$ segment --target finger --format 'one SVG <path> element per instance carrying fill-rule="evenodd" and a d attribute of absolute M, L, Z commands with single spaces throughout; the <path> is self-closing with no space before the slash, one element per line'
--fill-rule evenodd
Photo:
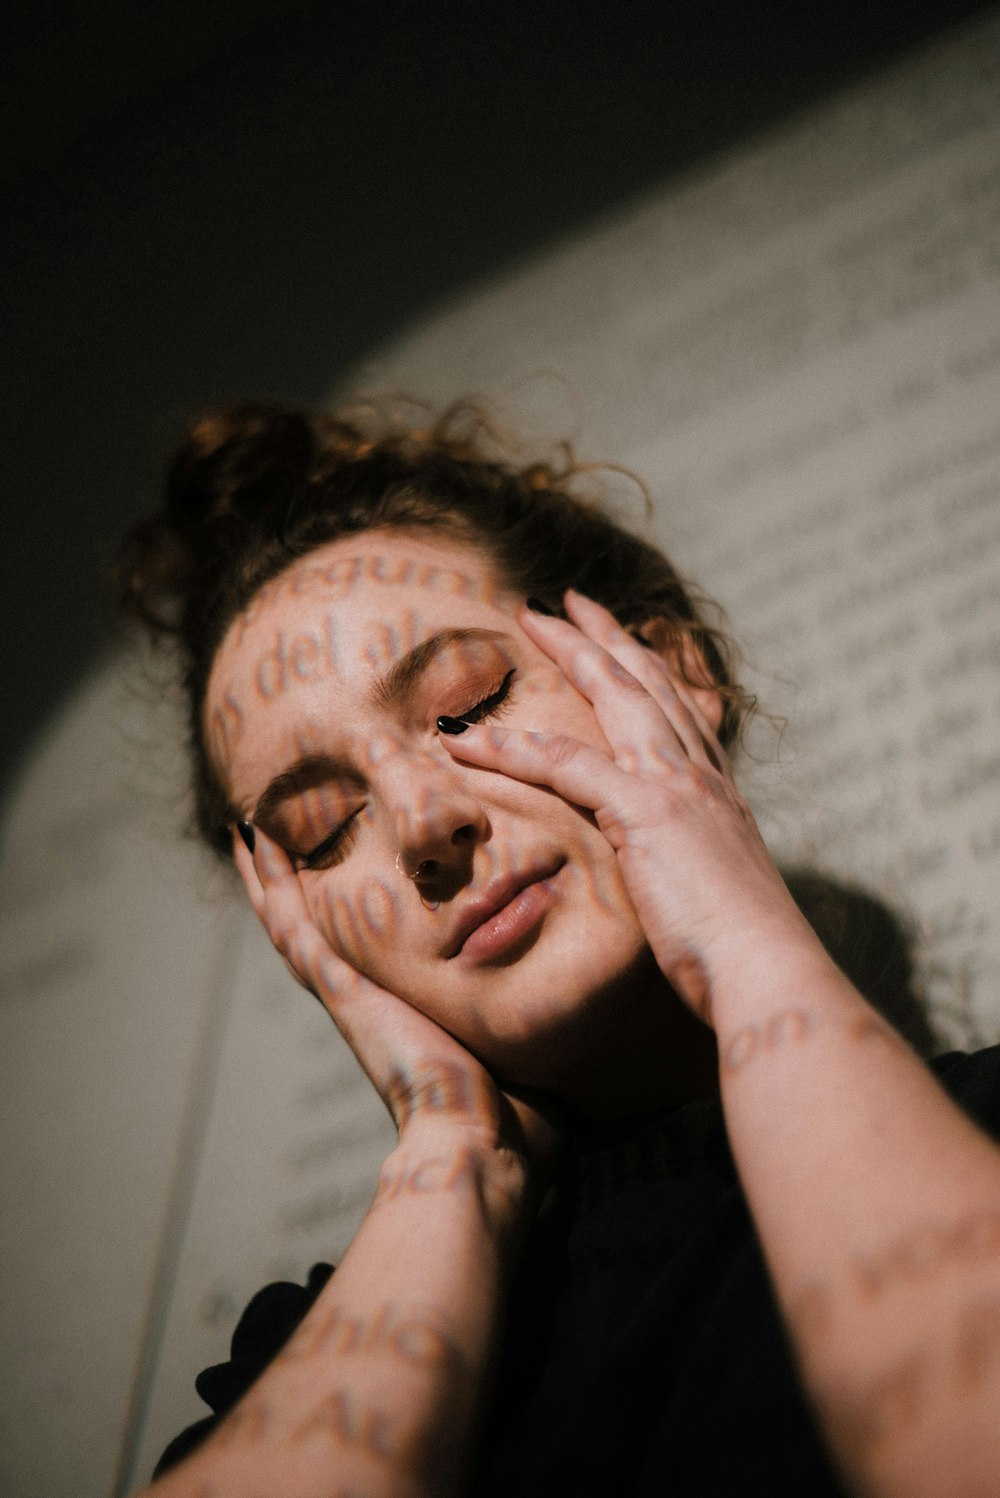
<path fill-rule="evenodd" d="M 715 750 L 719 749 L 713 728 L 697 703 L 690 685 L 658 649 L 640 641 L 620 624 L 611 612 L 601 604 L 569 588 L 564 599 L 567 613 L 580 630 L 611 655 L 643 684 L 666 715 L 689 757 L 696 763 L 716 769 Z"/>
<path fill-rule="evenodd" d="M 261 918 L 276 949 L 292 969 L 296 976 L 321 1000 L 367 1069 L 372 1060 L 371 1045 L 374 1035 L 370 1019 L 377 995 L 386 993 L 337 954 L 315 924 L 298 877 L 286 852 L 257 827 L 252 867 L 262 894 Z M 386 996 L 401 1004 L 394 996 Z"/>
<path fill-rule="evenodd" d="M 537 732 L 469 725 L 460 735 L 440 733 L 440 740 L 456 758 L 509 776 L 514 779 L 550 788 L 570 803 L 595 813 L 599 819 L 613 805 L 626 806 L 642 793 L 642 784 L 597 749 L 564 735 L 549 735 Z"/>
<path fill-rule="evenodd" d="M 575 625 L 559 619 L 535 615 L 525 609 L 520 620 L 531 637 L 560 668 L 575 688 L 592 704 L 602 731 L 617 756 L 642 760 L 651 757 L 658 763 L 691 757 L 667 710 L 650 691 L 648 684 L 600 644 L 592 640 Z M 632 663 L 640 665 L 648 652 L 630 640 L 635 656 Z M 693 744 L 697 742 L 697 732 L 689 730 Z"/>
<path fill-rule="evenodd" d="M 697 726 L 709 754 L 711 763 L 728 781 L 733 782 L 732 768 L 726 751 L 718 737 L 717 729 L 704 712 L 688 683 L 673 674 L 671 680 L 678 697 L 684 702 Z"/>
<path fill-rule="evenodd" d="M 715 705 L 719 704 L 717 690 L 710 678 L 693 685 L 667 656 L 650 642 L 625 629 L 603 605 L 571 589 L 566 592 L 565 604 L 567 613 L 581 630 L 611 653 L 644 684 L 669 718 L 689 757 L 696 763 L 715 769 L 732 783 L 733 776 L 727 755 L 717 735 L 717 726 L 698 699 L 698 688 L 712 696 Z M 687 649 L 697 650 L 690 638 L 682 637 L 670 652 L 683 658 Z"/>
<path fill-rule="evenodd" d="M 261 893 L 261 916 L 272 942 L 296 973 L 319 997 L 337 997 L 339 986 L 336 980 L 340 975 L 333 964 L 338 962 L 347 967 L 315 928 L 299 879 L 287 854 L 259 828 L 255 828 L 255 846 L 252 860 L 254 877 Z M 333 962 L 324 961 L 327 951 Z"/>
<path fill-rule="evenodd" d="M 231 827 L 232 849 L 234 862 L 245 888 L 252 907 L 259 919 L 263 922 L 264 908 L 264 893 L 253 862 L 253 855 L 250 847 L 234 822 Z"/>
<path fill-rule="evenodd" d="M 267 919 L 265 893 L 253 861 L 253 849 L 255 845 L 256 833 L 252 825 L 246 821 L 231 825 L 232 847 L 234 861 L 256 916 L 271 937 Z M 288 959 L 279 952 L 286 968 L 295 981 L 301 986 L 310 987 L 294 968 Z M 272 937 L 272 944 L 277 946 Z"/>
<path fill-rule="evenodd" d="M 385 1103 L 400 1130 L 418 1112 L 467 1112 L 476 1101 L 466 1070 L 441 1054 L 442 1031 L 405 1001 L 356 970 L 334 950 L 314 922 L 296 872 L 284 851 L 257 828 L 254 864 L 265 898 L 265 924 L 274 945 L 299 979 L 321 1000 Z"/>

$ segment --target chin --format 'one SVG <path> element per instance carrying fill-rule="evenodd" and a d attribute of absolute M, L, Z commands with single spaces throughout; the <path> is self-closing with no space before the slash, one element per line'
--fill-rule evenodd
<path fill-rule="evenodd" d="M 526 965 L 516 964 L 505 971 L 511 980 L 503 990 L 471 1000 L 475 1024 L 462 1027 L 467 1033 L 455 1036 L 499 1079 L 522 1085 L 556 1090 L 561 1079 L 598 1059 L 608 1040 L 622 1027 L 658 972 L 647 944 L 644 940 L 624 942 L 618 954 L 598 945 L 604 959 L 597 973 L 593 961 L 582 961 L 581 950 L 589 957 L 595 945 L 577 946 L 573 960 Z"/>

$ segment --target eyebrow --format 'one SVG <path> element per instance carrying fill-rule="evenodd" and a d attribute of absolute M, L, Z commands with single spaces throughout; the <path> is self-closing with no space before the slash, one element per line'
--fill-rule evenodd
<path fill-rule="evenodd" d="M 437 656 L 449 647 L 457 643 L 475 642 L 509 638 L 499 631 L 478 628 L 447 628 L 436 633 L 410 650 L 381 677 L 375 682 L 370 692 L 370 699 L 379 706 L 391 707 L 406 699 Z"/>
<path fill-rule="evenodd" d="M 385 708 L 397 705 L 409 696 L 436 658 L 454 644 L 509 639 L 502 631 L 477 628 L 448 628 L 437 632 L 413 648 L 373 683 L 369 693 L 370 700 Z M 336 775 L 355 775 L 343 760 L 327 752 L 314 752 L 301 757 L 271 779 L 253 809 L 252 821 L 262 823 L 284 802 L 311 789 Z"/>

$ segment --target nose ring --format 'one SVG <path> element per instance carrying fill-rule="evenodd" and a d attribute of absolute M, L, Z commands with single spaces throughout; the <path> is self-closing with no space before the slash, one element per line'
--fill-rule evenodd
<path fill-rule="evenodd" d="M 433 860 L 422 860 L 418 865 L 414 874 L 408 874 L 401 864 L 401 854 L 397 854 L 395 865 L 396 869 L 411 881 L 416 881 L 421 877 L 422 873 L 432 865 Z M 421 894 L 421 903 L 428 909 L 433 911 L 438 909 L 441 901 L 430 901 Z"/>

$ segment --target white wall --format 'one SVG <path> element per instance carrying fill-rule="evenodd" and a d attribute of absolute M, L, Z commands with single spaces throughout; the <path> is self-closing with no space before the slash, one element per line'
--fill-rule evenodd
<path fill-rule="evenodd" d="M 867 882 L 918 921 L 927 986 L 947 1033 L 966 1044 L 1000 1034 L 1000 939 L 990 921 L 1000 892 L 998 470 L 1000 451 L 1000 121 L 1000 23 L 990 18 L 678 189 L 646 200 L 413 330 L 357 373 L 356 385 L 452 394 L 492 392 L 561 436 L 568 426 L 586 454 L 630 463 L 649 480 L 658 502 L 653 534 L 728 608 L 758 667 L 751 677 L 768 705 L 793 721 L 781 753 L 747 783 L 778 852 Z M 359 1218 L 390 1132 L 354 1063 L 318 1010 L 298 992 L 222 882 L 164 830 L 180 816 L 169 704 L 121 690 L 129 670 L 112 662 L 79 690 L 24 779 L 5 835 L 2 1039 L 4 1333 L 1 1377 L 7 1430 L 0 1487 L 15 1498 L 93 1498 L 144 1480 L 167 1438 L 203 1411 L 191 1384 L 196 1370 L 223 1357 L 239 1307 L 269 1276 L 301 1277 L 315 1259 L 337 1259 Z"/>

